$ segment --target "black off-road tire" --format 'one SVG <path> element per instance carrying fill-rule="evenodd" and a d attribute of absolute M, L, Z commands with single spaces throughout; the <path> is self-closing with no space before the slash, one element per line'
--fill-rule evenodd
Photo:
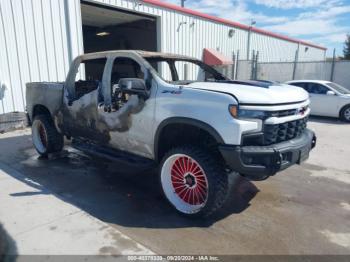
<path fill-rule="evenodd" d="M 165 197 L 176 210 L 182 215 L 193 218 L 198 218 L 209 217 L 215 213 L 225 204 L 232 185 L 232 180 L 230 184 L 228 175 L 221 161 L 218 160 L 215 155 L 206 150 L 196 146 L 183 146 L 172 149 L 165 155 L 159 169 L 160 185 Z M 164 172 L 165 164 L 169 159 L 178 155 L 187 155 L 198 163 L 204 172 L 207 179 L 208 185 L 207 201 L 201 209 L 194 213 L 185 213 L 178 208 L 169 198 L 164 187 L 165 186 L 162 180 L 162 172 Z"/>
<path fill-rule="evenodd" d="M 34 117 L 32 125 L 32 137 L 34 146 L 36 150 L 41 156 L 46 157 L 52 153 L 57 153 L 63 150 L 64 143 L 64 139 L 63 135 L 58 132 L 55 126 L 51 117 L 47 115 L 38 115 Z"/>
<path fill-rule="evenodd" d="M 350 105 L 348 105 L 343 108 L 342 109 L 340 113 L 340 117 L 342 121 L 346 122 L 350 122 L 350 118 L 348 117 L 347 113 L 350 112 Z"/>

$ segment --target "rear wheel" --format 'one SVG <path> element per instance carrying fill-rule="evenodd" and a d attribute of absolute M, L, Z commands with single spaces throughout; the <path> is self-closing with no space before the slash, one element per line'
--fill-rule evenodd
<path fill-rule="evenodd" d="M 350 105 L 347 106 L 342 109 L 342 110 L 340 115 L 342 120 L 348 122 L 350 122 Z"/>
<path fill-rule="evenodd" d="M 228 177 L 223 167 L 220 163 L 213 155 L 206 151 L 193 146 L 185 146 L 177 148 L 171 150 L 164 158 L 161 165 L 160 174 L 161 185 L 165 196 L 170 203 L 174 206 L 177 211 L 184 215 L 192 217 L 205 217 L 213 214 L 224 205 L 229 189 L 229 184 Z"/>
<path fill-rule="evenodd" d="M 62 135 L 58 132 L 52 120 L 49 116 L 43 115 L 37 115 L 34 119 L 32 126 L 32 138 L 34 146 L 38 153 L 42 156 L 46 156 L 51 153 L 61 152 L 64 144 L 64 139 Z"/>

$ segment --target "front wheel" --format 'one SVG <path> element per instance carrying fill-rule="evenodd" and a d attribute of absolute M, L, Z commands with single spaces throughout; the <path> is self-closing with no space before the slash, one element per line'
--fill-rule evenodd
<path fill-rule="evenodd" d="M 342 109 L 342 110 L 340 115 L 342 120 L 348 122 L 350 122 L 350 105 L 347 106 Z"/>
<path fill-rule="evenodd" d="M 206 217 L 211 215 L 221 208 L 224 204 L 229 190 L 229 183 L 228 176 L 223 167 L 213 154 L 199 148 L 192 146 L 185 146 L 176 148 L 167 153 L 162 162 L 160 169 L 160 174 L 161 186 L 165 196 L 170 203 L 174 206 L 177 211 L 184 215 L 192 217 Z"/>
<path fill-rule="evenodd" d="M 64 140 L 63 136 L 57 130 L 52 120 L 49 116 L 45 115 L 38 115 L 37 117 L 36 115 L 32 124 L 32 138 L 34 146 L 37 152 L 42 156 L 46 156 L 51 153 L 61 152 L 64 144 Z"/>

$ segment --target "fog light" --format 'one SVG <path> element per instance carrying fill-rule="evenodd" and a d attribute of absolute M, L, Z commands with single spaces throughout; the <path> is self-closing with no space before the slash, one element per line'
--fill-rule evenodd
<path fill-rule="evenodd" d="M 244 163 L 249 165 L 252 164 L 253 164 L 253 157 L 244 157 Z"/>

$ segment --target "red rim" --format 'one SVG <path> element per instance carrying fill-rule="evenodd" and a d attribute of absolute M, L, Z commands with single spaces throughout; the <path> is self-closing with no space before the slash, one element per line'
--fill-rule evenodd
<path fill-rule="evenodd" d="M 40 139 L 42 143 L 45 148 L 47 147 L 47 142 L 46 133 L 45 129 L 42 124 L 40 124 L 39 129 L 39 131 Z"/>
<path fill-rule="evenodd" d="M 176 194 L 185 202 L 191 205 L 201 205 L 205 203 L 207 199 L 208 191 L 208 186 L 205 174 L 204 172 L 197 162 L 188 157 L 179 157 L 174 163 L 171 169 L 171 180 Z"/>

